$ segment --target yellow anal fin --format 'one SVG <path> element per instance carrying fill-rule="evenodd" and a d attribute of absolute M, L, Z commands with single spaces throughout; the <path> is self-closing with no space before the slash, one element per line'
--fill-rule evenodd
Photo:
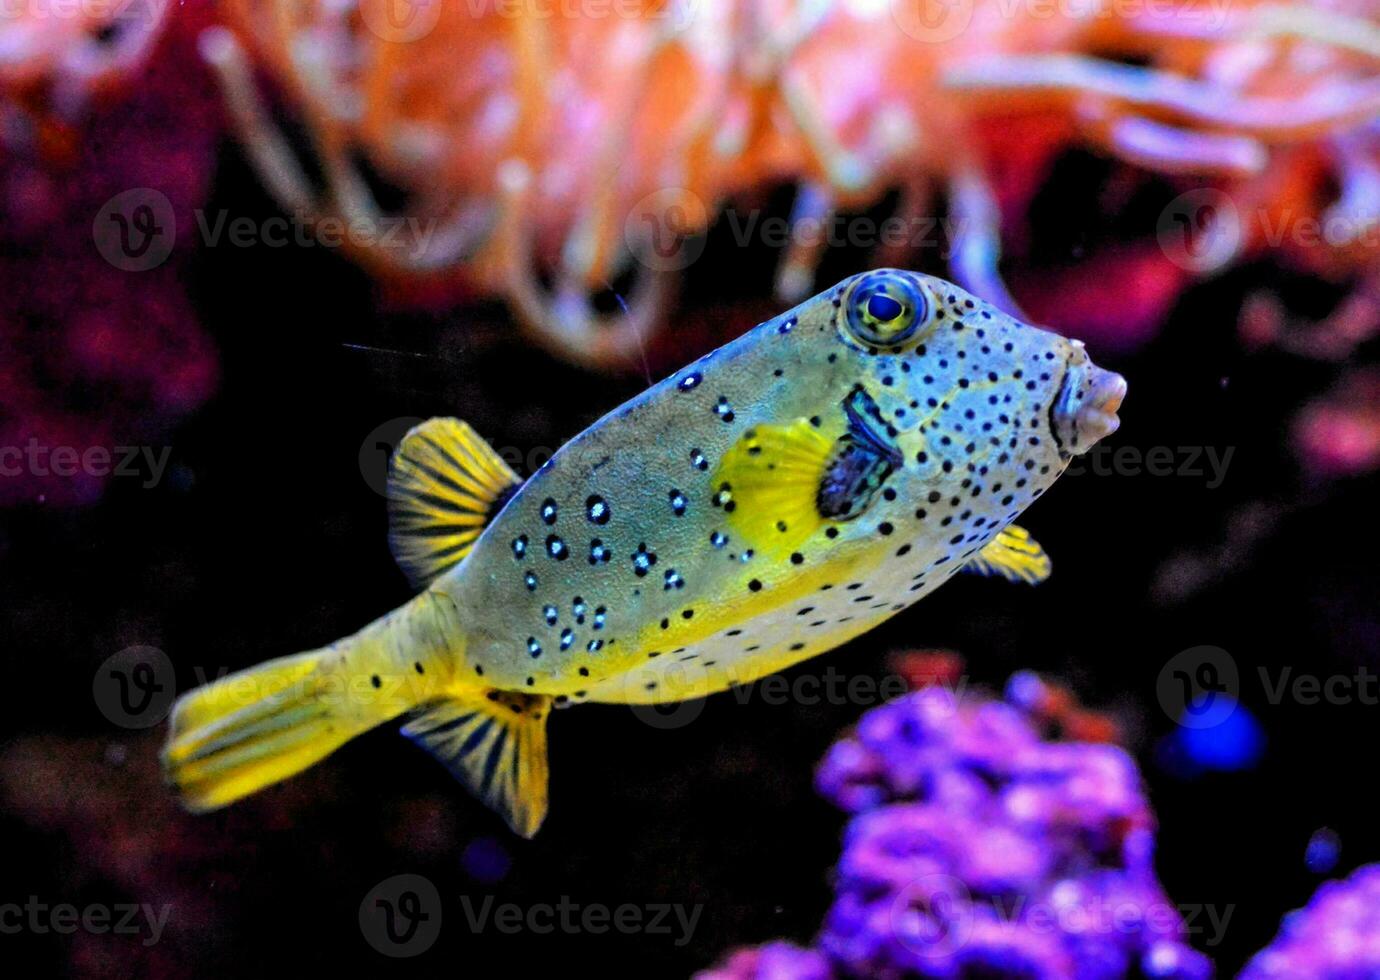
<path fill-rule="evenodd" d="M 429 705 L 403 727 L 402 733 L 431 751 L 473 794 L 503 817 L 513 831 L 527 838 L 534 836 L 544 819 L 548 805 L 548 767 L 545 724 L 551 703 L 551 697 L 493 690 L 454 697 Z"/>
<path fill-rule="evenodd" d="M 785 425 L 760 425 L 745 431 L 724 456 L 714 476 L 712 503 L 724 511 L 726 525 L 752 549 L 772 556 L 792 552 L 825 522 L 817 507 L 817 498 L 835 445 L 803 417 Z"/>
<path fill-rule="evenodd" d="M 414 586 L 421 588 L 460 562 L 495 514 L 521 482 L 504 460 L 465 423 L 453 418 L 434 418 L 409 431 L 393 457 L 388 489 L 391 549 L 397 562 Z"/>
<path fill-rule="evenodd" d="M 1036 584 L 1048 578 L 1051 572 L 1051 562 L 1041 546 L 1032 538 L 1026 530 L 1016 525 L 1008 525 L 965 566 L 964 570 L 986 575 L 1001 575 L 1009 580 Z"/>

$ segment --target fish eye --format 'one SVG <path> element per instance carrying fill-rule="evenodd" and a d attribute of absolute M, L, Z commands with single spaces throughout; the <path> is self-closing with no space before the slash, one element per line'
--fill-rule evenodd
<path fill-rule="evenodd" d="M 846 324 L 849 332 L 859 341 L 870 346 L 897 347 L 910 340 L 929 319 L 929 304 L 923 289 L 910 277 L 898 272 L 887 270 L 865 274 L 851 288 L 846 307 Z"/>

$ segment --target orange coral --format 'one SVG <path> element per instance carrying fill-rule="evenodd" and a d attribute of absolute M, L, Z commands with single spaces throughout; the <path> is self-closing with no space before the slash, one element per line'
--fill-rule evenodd
<path fill-rule="evenodd" d="M 1060 141 L 1080 139 L 1160 172 L 1203 174 L 1236 180 L 1241 201 L 1267 209 L 1295 198 L 1295 153 L 1326 169 L 1344 157 L 1325 143 L 1380 116 L 1380 35 L 1367 10 L 1187 0 L 1169 6 L 1097 0 L 1076 4 L 1031 0 L 807 2 L 803 0 L 358 0 L 221 0 L 227 28 L 205 37 L 204 52 L 218 71 L 246 147 L 272 190 L 289 209 L 375 228 L 391 218 L 371 189 L 371 175 L 403 193 L 390 215 L 416 218 L 408 236 L 358 247 L 360 257 L 380 273 L 412 280 L 465 273 L 480 289 L 504 295 L 536 336 L 578 363 L 613 366 L 662 318 L 677 274 L 696 254 L 692 243 L 730 199 L 754 188 L 786 181 L 802 183 L 793 221 L 827 221 L 836 209 L 868 206 L 889 189 L 902 188 L 902 219 L 925 215 L 936 183 L 948 190 L 955 278 L 995 302 L 1014 308 L 998 274 L 998 204 L 974 127 L 994 112 L 1056 111 L 1066 122 Z M 257 91 L 254 64 L 280 85 L 309 133 L 325 182 L 320 190 L 271 121 Z M 808 293 L 825 240 L 798 235 L 782 259 L 777 290 L 788 300 Z M 587 297 L 630 269 L 639 273 L 624 312 L 611 318 L 595 314 Z M 1215 265 L 1257 242 L 1253 231 L 1214 257 Z"/>
<path fill-rule="evenodd" d="M 16 149 L 55 160 L 71 156 L 80 137 L 78 127 L 88 103 L 129 77 L 145 60 L 167 23 L 167 0 L 112 0 L 108 2 L 62 3 L 52 0 L 17 0 L 0 10 L 0 149 Z"/>

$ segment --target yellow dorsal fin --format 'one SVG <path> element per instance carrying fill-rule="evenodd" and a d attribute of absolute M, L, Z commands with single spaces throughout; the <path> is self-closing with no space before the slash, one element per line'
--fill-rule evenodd
<path fill-rule="evenodd" d="M 402 728 L 402 733 L 430 750 L 474 795 L 500 814 L 515 832 L 528 839 L 538 831 L 548 808 L 548 767 L 545 720 L 551 705 L 551 697 L 493 690 L 449 698 L 429 706 Z"/>
<path fill-rule="evenodd" d="M 727 526 L 752 549 L 765 554 L 777 555 L 793 551 L 823 524 L 816 501 L 834 445 L 803 417 L 785 425 L 760 425 L 745 431 L 724 456 L 713 477 L 713 504 L 723 509 Z"/>
<path fill-rule="evenodd" d="M 965 570 L 986 575 L 1001 575 L 1009 580 L 1036 584 L 1048 578 L 1051 572 L 1051 562 L 1042 548 L 1025 529 L 1013 524 L 1006 527 L 965 566 Z"/>
<path fill-rule="evenodd" d="M 464 422 L 453 418 L 433 418 L 409 431 L 393 457 L 388 487 L 390 547 L 397 562 L 414 586 L 421 588 L 461 561 L 485 526 L 522 482 L 500 456 Z"/>

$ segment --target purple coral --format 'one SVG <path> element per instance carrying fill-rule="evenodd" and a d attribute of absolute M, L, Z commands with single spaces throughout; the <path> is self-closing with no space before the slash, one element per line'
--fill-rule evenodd
<path fill-rule="evenodd" d="M 1183 920 L 1156 880 L 1153 865 L 1154 822 L 1133 760 L 1116 746 L 1046 740 L 1015 686 L 1006 701 L 956 695 L 940 688 L 925 689 L 866 713 L 853 732 L 832 746 L 816 774 L 821 795 L 852 814 L 835 877 L 837 894 L 816 943 L 836 975 L 871 978 L 1004 976 L 1112 978 L 1135 974 L 1159 978 L 1198 978 L 1212 975 L 1209 960 L 1186 944 Z M 751 956 L 767 957 L 766 948 L 736 953 L 717 977 L 818 977 L 816 959 L 782 960 L 768 973 Z"/>
<path fill-rule="evenodd" d="M 1346 880 L 1327 882 L 1320 887 L 1305 907 L 1287 914 L 1275 939 L 1249 962 L 1240 976 L 1241 980 L 1275 980 L 1279 978 L 1309 977 L 1317 980 L 1380 976 L 1380 864 L 1359 868 Z"/>
<path fill-rule="evenodd" d="M 828 960 L 822 953 L 782 941 L 776 941 L 754 948 L 738 950 L 731 954 L 723 965 L 698 974 L 698 980 L 832 980 L 833 976 Z"/>

